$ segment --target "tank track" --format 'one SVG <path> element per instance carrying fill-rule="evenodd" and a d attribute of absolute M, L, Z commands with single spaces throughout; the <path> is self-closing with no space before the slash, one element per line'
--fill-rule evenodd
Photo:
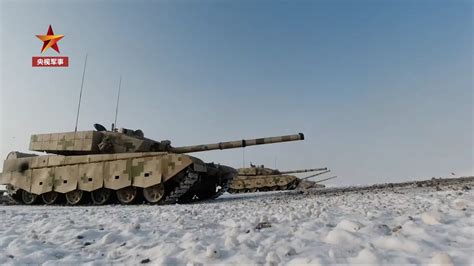
<path fill-rule="evenodd" d="M 186 174 L 182 180 L 179 183 L 166 197 L 160 204 L 173 204 L 178 203 L 179 198 L 181 197 L 188 192 L 191 188 L 199 179 L 199 175 L 196 173 L 190 170 L 188 170 Z"/>
<path fill-rule="evenodd" d="M 199 180 L 199 174 L 195 172 L 190 169 L 188 169 L 181 179 L 179 183 L 172 188 L 170 192 L 166 194 L 164 199 L 157 204 L 161 205 L 174 204 L 179 202 L 179 198 L 188 192 Z M 12 186 L 7 186 L 7 193 L 11 203 L 17 204 L 24 205 L 21 198 L 21 194 L 19 189 Z M 64 202 L 60 203 L 56 203 L 52 205 L 67 205 L 67 203 Z M 40 198 L 36 204 L 42 204 Z M 92 203 L 88 202 L 80 205 L 88 205 Z M 113 201 L 112 203 L 118 203 L 118 201 Z M 140 204 L 141 200 L 139 202 L 135 204 Z"/>
<path fill-rule="evenodd" d="M 215 199 L 219 197 L 223 194 L 228 191 L 231 184 L 233 180 L 233 175 L 231 174 L 226 175 L 226 176 L 221 184 L 219 184 L 221 187 L 214 195 L 208 198 L 209 199 Z"/>
<path fill-rule="evenodd" d="M 22 204 L 21 195 L 19 194 L 21 194 L 19 189 L 14 187 L 10 185 L 7 185 L 6 188 L 7 195 L 9 202 L 9 203 Z"/>
<path fill-rule="evenodd" d="M 232 169 L 221 168 L 219 171 L 223 171 L 227 172 L 219 175 L 220 177 L 210 182 L 210 180 L 205 178 L 215 178 L 207 176 L 200 177 L 199 181 L 185 194 L 179 199 L 178 203 L 187 203 L 200 202 L 215 199 L 219 197 L 226 192 L 227 192 L 236 174 Z"/>

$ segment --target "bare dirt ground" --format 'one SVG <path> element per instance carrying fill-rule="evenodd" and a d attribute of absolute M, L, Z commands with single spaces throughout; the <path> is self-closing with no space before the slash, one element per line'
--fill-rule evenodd
<path fill-rule="evenodd" d="M 322 195 L 327 195 L 344 193 L 349 192 L 371 192 L 380 190 L 395 191 L 400 191 L 404 189 L 415 189 L 419 188 L 422 190 L 433 190 L 437 191 L 446 190 L 469 190 L 473 188 L 474 184 L 474 176 L 468 176 L 470 177 L 448 178 L 434 178 L 427 180 L 412 181 L 408 182 L 393 183 L 389 183 L 377 184 L 365 186 L 358 186 L 338 187 L 319 189 L 315 189 L 307 192 L 311 194 Z"/>

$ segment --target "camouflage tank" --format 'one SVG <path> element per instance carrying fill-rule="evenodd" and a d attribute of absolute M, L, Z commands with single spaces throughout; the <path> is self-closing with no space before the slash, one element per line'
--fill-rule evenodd
<path fill-rule="evenodd" d="M 293 190 L 300 186 L 304 188 L 319 187 L 324 187 L 324 185 L 320 185 L 313 181 L 305 180 L 307 179 L 330 171 L 325 168 L 308 169 L 285 171 L 281 171 L 274 169 L 266 168 L 263 166 L 256 166 L 251 164 L 251 167 L 238 169 L 238 176 L 234 178 L 229 187 L 228 193 L 241 193 L 284 190 Z M 303 178 L 299 178 L 291 174 L 311 172 L 315 172 L 316 171 L 325 171 Z"/>
<path fill-rule="evenodd" d="M 8 193 L 16 202 L 31 205 L 41 201 L 45 204 L 54 204 L 65 200 L 70 206 L 85 203 L 90 199 L 95 205 L 101 205 L 116 201 L 122 204 L 130 204 L 145 201 L 152 204 L 166 204 L 209 199 L 218 197 L 227 190 L 230 183 L 237 174 L 236 170 L 230 167 L 202 161 L 185 153 L 236 148 L 248 146 L 300 140 L 305 139 L 303 134 L 224 142 L 202 145 L 173 147 L 169 140 L 157 141 L 146 138 L 141 130 L 117 129 L 108 132 L 102 125 L 94 124 L 97 130 L 31 135 L 30 150 L 49 153 L 45 156 L 11 151 L 4 162 L 3 171 L 0 177 L 0 184 L 7 185 Z"/>

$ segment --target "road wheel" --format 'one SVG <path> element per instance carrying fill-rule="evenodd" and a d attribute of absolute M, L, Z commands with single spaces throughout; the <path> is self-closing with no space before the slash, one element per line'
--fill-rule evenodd
<path fill-rule="evenodd" d="M 156 204 L 157 203 L 164 198 L 165 192 L 165 188 L 163 183 L 162 183 L 149 187 L 143 189 L 143 195 L 146 201 L 152 204 Z"/>
<path fill-rule="evenodd" d="M 125 205 L 132 204 L 138 199 L 138 191 L 136 187 L 130 186 L 117 190 L 116 192 L 117 200 L 122 204 L 127 204 Z"/>
<path fill-rule="evenodd" d="M 22 202 L 27 205 L 32 205 L 36 203 L 38 198 L 36 194 L 31 193 L 24 190 L 22 190 L 22 195 L 21 193 L 22 198 Z"/>
<path fill-rule="evenodd" d="M 278 186 L 270 186 L 272 187 L 268 187 L 268 191 L 275 191 L 279 190 Z"/>
<path fill-rule="evenodd" d="M 66 194 L 66 199 L 68 204 L 73 205 L 77 205 L 81 203 L 84 197 L 84 192 L 81 190 L 76 190 L 72 191 L 71 191 L 67 193 Z"/>
<path fill-rule="evenodd" d="M 45 193 L 41 195 L 43 203 L 45 203 L 47 205 L 51 205 L 57 202 L 58 198 L 59 198 L 59 194 L 58 193 L 54 191 L 50 191 L 50 192 Z"/>
<path fill-rule="evenodd" d="M 110 202 L 110 201 L 112 197 L 112 191 L 109 189 L 105 188 L 101 188 L 91 192 L 91 195 L 92 201 L 94 205 L 104 205 Z"/>

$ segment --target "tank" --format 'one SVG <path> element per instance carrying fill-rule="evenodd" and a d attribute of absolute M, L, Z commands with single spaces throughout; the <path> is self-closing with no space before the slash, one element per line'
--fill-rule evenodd
<path fill-rule="evenodd" d="M 276 169 L 267 168 L 262 165 L 258 166 L 250 164 L 250 167 L 238 169 L 238 176 L 234 178 L 229 187 L 228 192 L 233 194 L 240 193 L 262 192 L 267 191 L 289 190 L 293 190 L 299 187 L 305 189 L 316 187 L 324 187 L 324 185 L 317 184 L 317 182 L 307 180 L 307 179 L 329 172 L 326 168 L 319 168 L 295 170 L 284 171 L 280 171 Z M 299 178 L 293 174 L 300 173 L 315 172 L 320 172 L 303 178 Z"/>
<path fill-rule="evenodd" d="M 169 204 L 216 198 L 226 191 L 237 172 L 234 168 L 212 163 L 206 163 L 195 157 L 186 154 L 196 152 L 229 149 L 257 145 L 303 140 L 305 135 L 301 134 L 215 143 L 202 145 L 174 147 L 169 140 L 157 141 L 146 138 L 141 130 L 115 129 L 108 131 L 101 125 L 94 124 L 96 130 L 32 135 L 29 148 L 33 151 L 48 153 L 44 155 L 16 152 L 11 152 L 4 161 L 3 172 L 0 177 L 0 184 L 6 185 L 9 196 L 19 203 L 30 205 L 40 202 L 48 205 L 65 202 L 71 206 L 89 202 L 100 205 L 116 202 L 123 204 L 146 202 L 152 204 Z"/>

